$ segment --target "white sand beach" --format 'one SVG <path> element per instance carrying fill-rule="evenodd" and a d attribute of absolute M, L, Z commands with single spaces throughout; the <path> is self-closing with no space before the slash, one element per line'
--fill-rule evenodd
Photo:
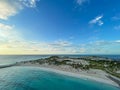
<path fill-rule="evenodd" d="M 97 69 L 92 69 L 85 71 L 81 70 L 77 70 L 69 66 L 65 65 L 55 66 L 57 65 L 44 65 L 46 64 L 42 65 L 36 64 L 27 63 L 25 64 L 20 64 L 20 66 L 24 66 L 37 67 L 42 70 L 53 72 L 69 76 L 79 78 L 83 78 L 87 80 L 88 79 L 96 81 L 103 83 L 109 84 L 115 86 L 119 87 L 119 85 L 115 82 L 106 76 L 111 75 L 101 70 Z"/>

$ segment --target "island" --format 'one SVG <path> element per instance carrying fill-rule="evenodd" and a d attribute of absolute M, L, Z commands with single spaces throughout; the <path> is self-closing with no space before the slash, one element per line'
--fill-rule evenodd
<path fill-rule="evenodd" d="M 16 66 L 31 66 L 40 67 L 40 69 L 54 72 L 70 76 L 78 78 L 83 78 L 87 80 L 88 79 L 93 80 L 104 83 L 110 84 L 115 86 L 120 87 L 120 61 L 98 56 L 85 56 L 77 58 L 61 56 L 51 56 L 47 58 L 41 58 L 41 59 L 25 61 L 18 62 L 17 61 Z"/>

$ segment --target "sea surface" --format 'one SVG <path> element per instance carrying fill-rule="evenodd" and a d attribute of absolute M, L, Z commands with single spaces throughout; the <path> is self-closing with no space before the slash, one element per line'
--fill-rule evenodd
<path fill-rule="evenodd" d="M 55 73 L 41 70 L 40 71 L 39 67 L 27 67 L 13 66 L 15 67 L 4 68 L 0 69 L 0 90 L 120 90 L 120 88 L 112 86 L 112 85 L 105 84 L 89 80 L 82 79 L 76 78 L 71 77 Z"/>
<path fill-rule="evenodd" d="M 34 60 L 38 59 L 45 58 L 49 57 L 49 55 L 0 55 L 0 65 L 12 64 L 17 62 L 24 61 Z"/>

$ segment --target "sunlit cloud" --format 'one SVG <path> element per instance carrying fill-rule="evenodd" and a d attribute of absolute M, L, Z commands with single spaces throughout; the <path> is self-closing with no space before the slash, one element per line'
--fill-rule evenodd
<path fill-rule="evenodd" d="M 13 0 L 12 0 L 12 2 L 10 2 L 11 0 L 0 0 L 0 19 L 7 20 L 8 19 L 8 17 L 13 16 L 18 13 L 18 10 L 20 10 L 21 9 L 21 6 L 16 3 L 16 2 L 13 2 Z M 13 2 L 13 3 L 12 2 Z"/>
<path fill-rule="evenodd" d="M 13 25 L 8 25 L 1 23 L 0 24 L 0 38 L 7 41 L 10 40 L 16 39 L 17 35 L 17 34 L 16 30 L 13 30 L 14 25 L 13 27 Z"/>
<path fill-rule="evenodd" d="M 30 41 L 24 39 L 21 35 L 19 31 L 18 33 L 17 31 L 13 25 L 8 25 L 1 23 L 0 24 L 0 55 L 1 53 L 4 54 L 2 53 L 10 54 L 14 54 L 18 53 L 21 54 L 25 53 L 29 54 L 27 53 L 31 54 L 29 53 L 35 54 L 39 54 L 43 53 L 41 54 L 56 53 L 67 53 L 72 52 L 68 49 L 72 46 L 71 45 L 72 43 L 68 41 L 62 40 L 57 40 L 53 42 L 49 42 L 48 44 L 48 42 L 32 41 L 28 40 Z M 69 47 L 69 48 L 65 48 L 68 47 Z M 15 51 L 16 49 L 16 53 Z"/>
<path fill-rule="evenodd" d="M 16 32 L 18 31 L 16 30 L 14 25 L 8 25 L 1 23 L 0 24 L 0 54 L 5 54 L 3 53 L 8 54 L 80 54 L 97 53 L 102 53 L 110 51 L 108 47 L 108 46 L 112 48 L 112 47 L 119 46 L 120 46 L 120 40 L 108 41 L 101 40 L 92 42 L 85 43 L 79 44 L 80 43 L 76 44 L 73 44 L 72 42 L 65 40 L 58 40 L 50 42 L 31 41 L 26 40 L 22 37 L 20 32 Z"/>
<path fill-rule="evenodd" d="M 120 40 L 116 40 L 115 42 L 120 43 Z"/>
<path fill-rule="evenodd" d="M 16 47 L 21 45 L 16 43 L 18 43 L 22 41 L 23 40 L 20 35 L 20 33 L 16 31 L 13 25 L 8 25 L 1 23 L 0 24 L 0 48 L 11 48 Z"/>
<path fill-rule="evenodd" d="M 7 20 L 10 16 L 14 16 L 15 15 L 21 10 L 26 7 L 33 7 L 31 8 L 36 7 L 36 2 L 40 0 L 0 0 L 0 19 L 5 20 Z"/>
<path fill-rule="evenodd" d="M 29 7 L 36 7 L 36 2 L 41 1 L 39 0 L 19 0 L 24 6 Z"/>
<path fill-rule="evenodd" d="M 71 46 L 71 43 L 67 41 L 63 40 L 59 40 L 57 41 L 53 42 L 55 43 L 49 44 L 51 46 L 62 47 L 60 46 L 64 47 Z"/>
<path fill-rule="evenodd" d="M 100 26 L 101 26 L 105 23 L 101 20 L 103 17 L 103 15 L 100 15 L 96 17 L 90 21 L 89 20 L 89 24 L 96 24 Z"/>
<path fill-rule="evenodd" d="M 75 27 L 76 32 L 71 36 L 67 35 L 69 34 L 66 30 L 64 35 L 60 38 L 64 38 L 67 36 L 69 36 L 69 37 L 64 40 L 60 39 L 58 41 L 58 37 L 46 37 L 48 41 L 45 42 L 44 40 L 46 40 L 44 38 L 40 38 L 40 40 L 43 40 L 44 42 L 40 41 L 36 34 L 36 33 L 40 34 L 38 32 L 34 32 L 34 31 L 37 27 L 41 35 L 40 37 L 42 37 L 42 34 L 46 34 L 46 30 L 48 33 L 51 30 L 47 27 L 45 32 L 41 32 L 40 28 L 41 29 L 45 30 L 44 25 L 43 23 L 43 26 L 44 27 L 39 28 L 40 24 L 42 26 L 39 21 L 40 18 L 36 17 L 38 13 L 35 14 L 35 17 L 32 13 L 28 19 L 21 17 L 26 20 L 25 24 L 23 19 L 21 24 L 21 19 L 22 18 L 11 20 L 9 20 L 9 18 L 16 15 L 22 11 L 22 10 L 27 8 L 32 9 L 37 7 L 37 3 L 41 0 L 0 0 L 0 20 L 2 21 L 0 24 L 0 54 L 43 54 L 78 54 L 97 53 L 103 53 L 108 52 L 108 51 L 112 53 L 112 48 L 113 50 L 114 51 L 117 46 L 117 50 L 115 51 L 119 50 L 120 44 L 120 40 L 109 41 L 101 40 L 98 41 L 98 38 L 95 37 L 98 35 L 94 35 L 90 33 L 90 35 L 92 35 L 93 36 L 86 40 L 85 39 L 87 38 L 82 38 L 88 36 L 88 34 L 82 35 L 80 33 L 84 32 L 81 30 L 78 31 Z M 90 17 L 92 17 L 88 23 L 91 25 L 96 25 L 101 26 L 104 24 L 104 20 L 103 15 L 99 15 L 95 17 L 93 16 L 91 16 L 97 13 L 94 13 L 91 15 L 88 15 L 88 18 L 84 15 L 80 17 L 84 19 L 85 16 L 85 18 L 86 18 L 83 23 L 84 24 L 89 18 Z M 74 5 L 80 7 L 87 4 L 88 4 L 90 0 L 74 0 L 76 5 Z M 24 36 L 23 33 L 28 35 L 30 30 L 31 33 L 32 31 L 35 36 L 34 38 L 31 34 L 31 36 L 32 40 L 28 40 L 24 38 L 28 38 L 27 35 Z M 120 20 L 120 15 L 118 14 L 111 18 L 114 20 Z M 30 24 L 32 28 L 29 28 L 29 31 L 27 29 L 25 32 L 22 30 L 17 30 L 21 28 L 26 29 L 24 28 L 28 29 L 27 26 L 29 26 Z M 86 30 L 91 28 L 83 26 L 80 27 L 82 28 L 85 27 L 85 32 L 89 33 L 90 32 Z M 120 30 L 120 26 L 119 23 L 117 27 L 116 25 L 113 29 Z M 95 29 L 97 31 L 93 32 L 96 34 L 100 33 L 102 34 L 100 31 L 101 30 Z M 38 22 L 35 23 L 35 26 L 33 23 L 35 22 L 33 21 L 37 19 L 38 18 Z M 45 23 L 47 23 L 47 21 L 47 20 L 45 20 L 41 22 Z M 52 41 L 49 39 L 54 38 L 56 40 Z M 79 13 L 83 13 L 81 11 L 77 14 L 77 12 L 75 15 L 79 15 Z M 22 25 L 26 25 L 26 27 L 21 27 Z M 16 25 L 14 25 L 12 23 L 13 21 Z M 54 27 L 52 25 L 52 23 L 50 27 Z M 78 18 L 77 20 L 79 21 L 79 17 L 76 18 Z M 39 41 L 37 41 L 33 40 L 36 39 Z M 16 26 L 18 25 L 19 27 L 17 28 Z M 36 23 L 39 23 L 39 24 L 36 25 Z M 79 33 L 80 37 L 78 37 L 78 36 Z M 42 7 L 38 7 L 38 9 L 40 8 Z M 80 22 L 82 23 L 82 19 Z M 31 21 L 29 24 L 29 20 Z M 51 32 L 49 33 L 53 33 L 55 32 Z M 46 24 L 46 25 L 47 26 L 49 24 Z M 84 11 L 87 12 L 87 10 Z M 59 20 L 60 19 L 56 20 L 59 21 Z M 50 19 L 49 22 L 51 22 Z M 74 26 L 74 27 L 77 25 L 77 24 Z M 69 30 L 73 29 L 70 27 L 71 29 Z M 48 31 L 47 30 L 47 29 L 50 30 Z M 22 33 L 20 31 L 24 32 Z M 30 10 L 25 10 L 28 11 Z M 20 21 L 16 21 L 19 20 L 20 20 Z"/>
<path fill-rule="evenodd" d="M 85 53 L 86 51 L 86 49 L 84 48 L 80 48 L 80 51 L 78 52 Z"/>

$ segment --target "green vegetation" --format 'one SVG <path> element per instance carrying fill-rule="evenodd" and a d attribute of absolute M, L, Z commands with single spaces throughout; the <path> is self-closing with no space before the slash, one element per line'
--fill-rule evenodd
<path fill-rule="evenodd" d="M 61 65 L 67 65 L 71 66 L 76 69 L 87 70 L 91 69 L 89 68 L 94 69 L 98 69 L 103 70 L 110 74 L 120 78 L 120 74 L 116 73 L 116 71 L 120 70 L 120 61 L 109 60 L 108 58 L 103 58 L 95 56 L 91 56 L 79 58 L 78 57 L 76 62 L 75 59 L 76 58 L 70 58 L 68 57 L 62 58 L 58 56 L 51 56 L 51 57 L 43 59 L 33 60 L 29 61 L 25 61 L 22 63 L 28 63 L 28 62 L 32 64 L 36 64 L 34 63 L 41 64 L 56 65 L 56 66 Z M 79 60 L 83 60 L 89 63 L 88 65 L 80 63 Z"/>
<path fill-rule="evenodd" d="M 120 78 L 120 74 L 116 73 L 116 71 L 120 70 L 120 61 L 111 61 L 101 60 L 97 61 L 99 60 L 95 61 L 97 60 L 91 60 L 89 61 L 90 63 L 89 67 L 91 68 L 104 70 L 105 71 L 110 74 L 111 74 Z"/>

